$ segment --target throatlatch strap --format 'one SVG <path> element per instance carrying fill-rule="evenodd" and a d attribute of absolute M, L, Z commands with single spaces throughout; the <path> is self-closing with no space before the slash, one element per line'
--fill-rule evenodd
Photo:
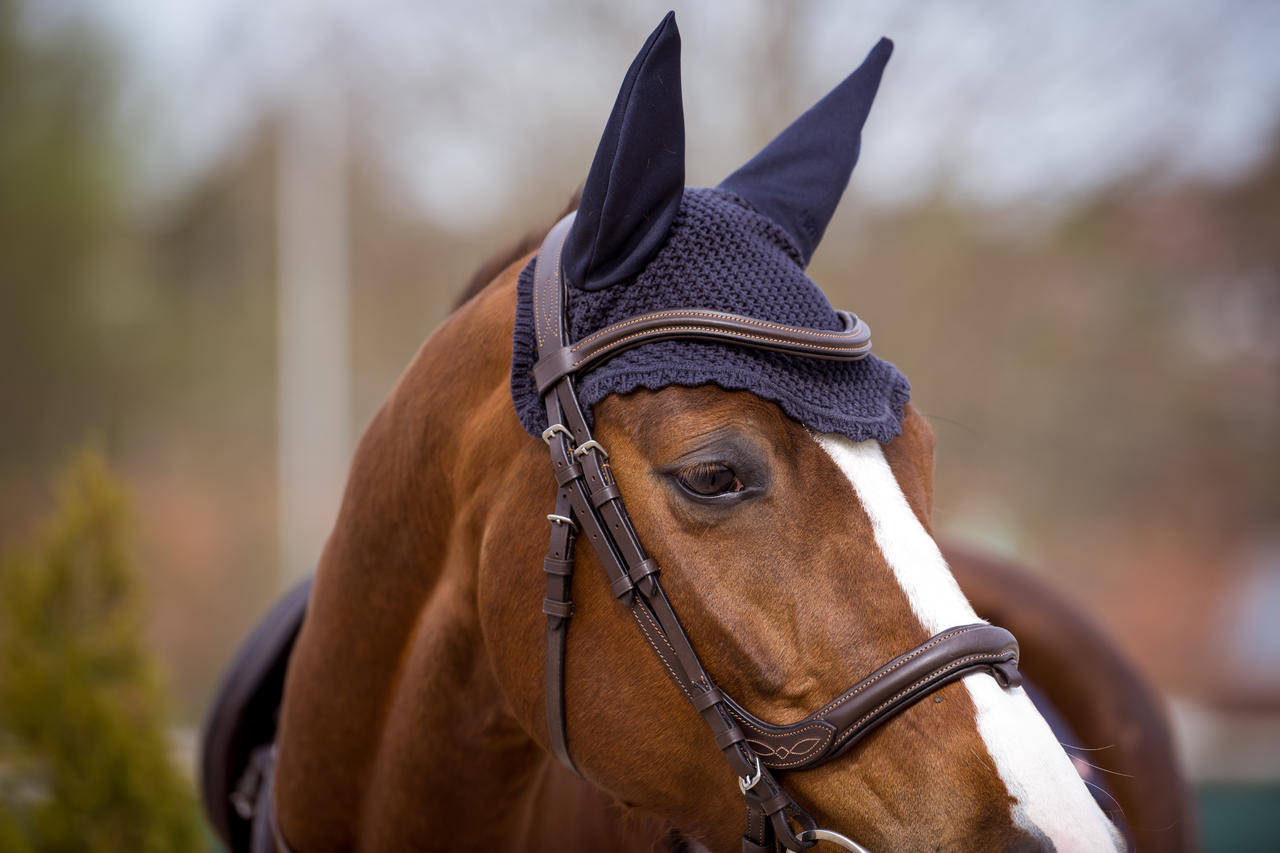
<path fill-rule="evenodd" d="M 568 625 L 572 612 L 571 588 L 573 565 L 574 532 L 569 499 L 563 488 L 558 493 L 553 516 L 549 518 L 553 526 L 548 556 L 543 560 L 547 586 L 542 610 L 547 616 L 546 684 L 563 685 Z M 559 761 L 574 772 L 578 772 L 568 748 L 564 693 L 562 689 L 547 689 L 546 696 L 547 722 L 552 752 Z"/>

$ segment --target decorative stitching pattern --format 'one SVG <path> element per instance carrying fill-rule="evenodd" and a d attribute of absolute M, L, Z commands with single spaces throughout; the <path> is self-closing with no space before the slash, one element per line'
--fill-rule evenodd
<path fill-rule="evenodd" d="M 542 260 L 539 256 L 539 263 L 535 265 L 535 286 L 532 292 L 532 296 L 535 303 L 534 312 L 537 319 L 536 326 L 538 350 L 545 348 L 546 333 L 548 322 L 548 313 L 546 305 L 547 300 L 542 295 L 550 285 L 543 286 L 539 274 L 542 270 Z"/>
<path fill-rule="evenodd" d="M 559 292 L 563 290 L 561 266 L 563 248 L 568 236 L 568 230 L 566 229 L 565 238 L 557 247 L 555 264 L 549 278 L 550 287 L 554 288 L 554 292 Z M 548 331 L 557 325 L 557 316 L 553 307 L 549 302 L 547 319 Z M 563 337 L 563 330 L 561 330 L 561 337 Z"/>
<path fill-rule="evenodd" d="M 788 734 L 800 734 L 812 729 L 817 729 L 820 733 L 817 742 L 821 744 L 825 741 L 830 741 L 837 733 L 821 723 L 815 722 L 801 726 Z M 763 729 L 758 725 L 740 714 L 731 707 L 727 706 L 730 713 L 740 724 L 759 733 L 762 737 L 785 737 L 785 735 Z M 809 748 L 801 757 L 791 761 L 780 762 L 775 765 L 777 769 L 783 769 L 805 763 L 813 747 Z M 793 751 L 792 755 L 798 754 Z M 754 743 L 759 741 L 748 741 Z"/>
<path fill-rule="evenodd" d="M 786 759 L 794 755 L 808 755 L 821 740 L 820 738 L 806 738 L 794 744 L 794 750 L 785 745 L 774 747 L 762 741 L 754 740 L 747 741 L 756 753 L 762 756 L 781 759 Z"/>
<path fill-rule="evenodd" d="M 546 337 L 552 329 L 554 318 L 552 306 L 556 300 L 538 299 L 538 294 L 545 289 L 536 285 L 533 291 L 534 302 L 541 302 L 542 323 L 536 323 L 537 340 L 540 351 L 545 347 Z M 559 290 L 561 262 L 564 244 L 567 240 L 567 229 L 564 238 L 556 247 L 556 255 L 554 267 L 548 272 L 545 290 L 550 293 L 554 289 Z M 535 316 L 540 312 L 535 304 Z M 535 281 L 537 281 L 536 274 L 535 264 Z"/>

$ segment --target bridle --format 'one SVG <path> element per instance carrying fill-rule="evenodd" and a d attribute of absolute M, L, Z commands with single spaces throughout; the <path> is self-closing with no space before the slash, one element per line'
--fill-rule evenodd
<path fill-rule="evenodd" d="M 550 424 L 544 434 L 558 487 L 548 553 L 544 561 L 547 588 L 542 608 L 547 617 L 546 686 L 547 723 L 552 751 L 563 764 L 577 772 L 568 748 L 564 693 L 564 667 L 567 630 L 573 611 L 571 592 L 575 539 L 580 533 L 590 540 L 616 597 L 624 603 L 672 680 L 702 717 L 738 778 L 746 809 L 743 853 L 775 853 L 780 848 L 797 851 L 826 839 L 863 853 L 866 849 L 838 833 L 821 829 L 775 778 L 773 770 L 805 770 L 834 759 L 883 722 L 941 686 L 977 671 L 989 672 L 1004 687 L 1020 685 L 1017 642 L 1007 630 L 983 623 L 950 628 L 884 665 L 811 715 L 796 723 L 777 725 L 761 720 L 721 691 L 707 674 L 663 590 L 657 563 L 646 555 L 611 474 L 606 449 L 594 440 L 574 390 L 574 376 L 632 346 L 663 339 L 714 341 L 820 359 L 859 360 L 870 352 L 870 329 L 853 314 L 839 312 L 845 327 L 837 332 L 799 328 L 721 312 L 697 309 L 662 311 L 630 318 L 570 343 L 565 318 L 566 288 L 561 271 L 561 251 L 573 220 L 571 213 L 548 233 L 536 258 L 532 298 L 538 357 L 533 376 Z"/>

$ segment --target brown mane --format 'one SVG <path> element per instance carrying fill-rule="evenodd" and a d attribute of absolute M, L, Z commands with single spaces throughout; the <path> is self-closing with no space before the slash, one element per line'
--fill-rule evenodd
<path fill-rule="evenodd" d="M 506 248 L 494 253 L 477 268 L 462 291 L 458 295 L 452 307 L 455 311 L 470 300 L 495 278 L 501 271 L 539 246 L 552 225 L 571 212 L 578 208 L 581 195 L 581 188 L 573 193 L 564 208 L 548 223 L 541 227 L 530 229 L 518 240 Z"/>

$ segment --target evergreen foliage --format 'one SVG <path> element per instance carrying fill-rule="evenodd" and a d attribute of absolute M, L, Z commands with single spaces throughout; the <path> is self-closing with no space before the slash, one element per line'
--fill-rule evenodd
<path fill-rule="evenodd" d="M 0 557 L 0 853 L 36 851 L 93 851 L 99 853 L 193 850 L 201 844 L 193 792 L 171 762 L 156 674 L 141 634 L 142 607 L 136 576 L 124 546 L 125 500 L 99 454 L 86 452 L 63 479 L 59 510 L 35 553 L 10 552 Z"/>

